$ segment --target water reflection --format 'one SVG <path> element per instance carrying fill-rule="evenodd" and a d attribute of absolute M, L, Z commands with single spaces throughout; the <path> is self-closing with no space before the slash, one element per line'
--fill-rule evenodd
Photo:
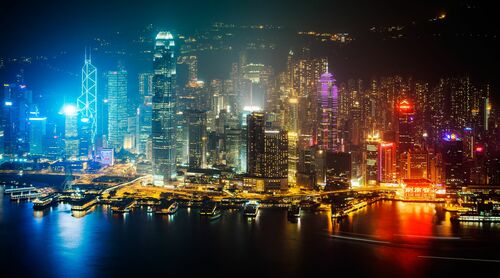
<path fill-rule="evenodd" d="M 42 276 L 74 276 L 67 273 L 75 273 L 79 276 L 90 277 L 105 272 L 116 271 L 122 276 L 130 275 L 129 269 L 134 269 L 147 276 L 146 270 L 171 271 L 181 268 L 186 276 L 200 275 L 192 265 L 203 265 L 202 271 L 211 270 L 210 275 L 222 269 L 241 272 L 241 262 L 250 262 L 250 268 L 279 276 L 295 276 L 299 273 L 311 273 L 345 268 L 366 275 L 376 273 L 383 276 L 390 276 L 396 273 L 406 276 L 413 274 L 418 270 L 430 267 L 428 261 L 422 260 L 420 256 L 439 256 L 497 258 L 500 239 L 500 225 L 461 224 L 457 225 L 450 222 L 450 215 L 437 204 L 390 202 L 384 201 L 369 206 L 339 221 L 332 219 L 330 211 L 316 212 L 306 211 L 295 221 L 289 221 L 286 209 L 261 209 L 255 218 L 246 218 L 240 210 L 228 210 L 215 222 L 199 216 L 197 209 L 179 209 L 175 215 L 162 215 L 148 214 L 144 208 L 139 208 L 127 214 L 113 214 L 106 206 L 96 206 L 94 211 L 79 218 L 72 216 L 71 205 L 60 204 L 49 212 L 34 212 L 30 203 L 18 204 L 4 201 L 0 211 L 8 215 L 0 219 L 0 235 L 8 231 L 9 242 L 0 240 L 0 255 L 5 258 L 4 263 L 18 267 L 28 253 L 37 260 L 30 261 L 32 268 L 45 271 Z M 14 242 L 23 242 L 23 248 L 16 249 L 9 245 L 10 239 Z"/>

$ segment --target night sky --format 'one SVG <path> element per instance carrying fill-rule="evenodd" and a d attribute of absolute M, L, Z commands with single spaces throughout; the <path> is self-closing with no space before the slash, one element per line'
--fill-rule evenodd
<path fill-rule="evenodd" d="M 333 31 L 348 31 L 363 30 L 375 25 L 406 23 L 416 20 L 423 20 L 431 17 L 446 9 L 451 3 L 456 7 L 458 1 L 430 1 L 426 3 L 422 1 L 359 1 L 317 0 L 299 1 L 295 0 L 281 1 L 268 0 L 208 1 L 199 0 L 183 1 L 154 1 L 150 0 L 134 1 L 98 1 L 94 0 L 80 1 L 62 1 L 58 0 L 36 1 L 17 0 L 15 1 L 2 1 L 1 7 L 0 26 L 3 38 L 2 43 L 3 52 L 24 52 L 31 53 L 37 48 L 36 43 L 45 48 L 55 44 L 84 41 L 93 36 L 107 32 L 124 31 L 128 29 L 138 29 L 147 24 L 152 23 L 166 28 L 187 31 L 206 26 L 215 21 L 220 21 L 238 24 L 275 24 L 295 28 L 312 28 Z"/>
<path fill-rule="evenodd" d="M 181 1 L 154 1 L 150 0 L 132 1 L 105 0 L 69 1 L 56 0 L 40 1 L 17 0 L 0 2 L 0 32 L 2 39 L 0 46 L 0 57 L 13 57 L 39 55 L 54 55 L 68 50 L 71 66 L 65 70 L 73 71 L 78 70 L 82 59 L 77 53 L 82 53 L 84 47 L 93 44 L 93 39 L 100 36 L 106 37 L 117 32 L 135 34 L 149 24 L 176 33 L 193 34 L 196 30 L 207 29 L 214 21 L 241 25 L 262 24 L 281 25 L 291 32 L 308 30 L 332 32 L 348 32 L 358 40 L 347 48 L 326 52 L 340 78 L 367 78 L 374 75 L 406 74 L 430 80 L 444 76 L 461 75 L 467 74 L 500 88 L 497 57 L 499 32 L 496 28 L 499 22 L 494 1 L 470 1 L 458 0 L 436 1 L 381 1 L 297 0 L 280 1 L 270 0 L 205 1 L 201 0 Z M 401 41 L 369 40 L 369 29 L 374 26 L 391 26 L 402 25 L 415 34 L 412 39 Z M 441 24 L 432 24 L 429 20 L 445 13 L 447 19 Z M 217 69 L 224 74 L 229 73 L 228 66 L 210 65 L 210 69 Z M 202 77 L 225 78 L 220 73 L 213 76 L 203 76 L 203 59 L 200 63 Z M 290 42 L 279 41 L 286 49 Z M 434 38 L 433 33 L 442 33 L 442 37 Z M 422 40 L 419 35 L 423 34 L 428 37 Z M 326 55 L 316 51 L 315 55 Z M 135 38 L 131 34 L 130 43 Z M 98 64 L 102 70 L 107 68 Z M 128 68 L 135 69 L 135 65 Z"/>

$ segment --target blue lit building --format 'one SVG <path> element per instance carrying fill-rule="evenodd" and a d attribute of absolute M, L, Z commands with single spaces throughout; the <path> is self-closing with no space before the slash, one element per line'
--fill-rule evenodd
<path fill-rule="evenodd" d="M 27 89 L 26 85 L 14 84 L 5 84 L 2 99 L 0 126 L 0 150 L 2 154 L 13 157 L 19 156 L 23 156 L 29 153 L 29 142 L 30 138 L 29 121 L 29 113 L 32 103 L 32 90 Z"/>
<path fill-rule="evenodd" d="M 29 138 L 30 138 L 29 142 L 30 154 L 33 155 L 44 155 L 44 141 L 46 138 L 46 129 L 47 117 L 40 117 L 37 113 L 33 113 L 29 118 Z"/>
<path fill-rule="evenodd" d="M 176 72 L 175 43 L 171 32 L 160 32 L 156 35 L 153 63 L 154 72 L 153 83 L 153 96 L 152 101 L 153 105 L 152 114 L 152 153 L 153 181 L 154 185 L 163 186 L 176 178 L 176 130 L 177 126 L 176 113 L 176 109 L 177 103 L 175 90 Z"/>
<path fill-rule="evenodd" d="M 123 147 L 124 139 L 127 132 L 128 121 L 127 106 L 127 71 L 123 70 L 117 71 L 108 71 L 106 74 L 106 84 L 108 112 L 108 146 L 114 148 L 119 148 Z"/>

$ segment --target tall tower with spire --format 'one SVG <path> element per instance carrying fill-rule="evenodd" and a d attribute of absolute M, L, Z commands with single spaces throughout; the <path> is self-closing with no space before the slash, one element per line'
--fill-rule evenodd
<path fill-rule="evenodd" d="M 95 149 L 95 142 L 97 130 L 97 69 L 91 62 L 91 52 L 88 56 L 86 51 L 85 54 L 85 61 L 82 70 L 81 94 L 77 99 L 77 106 L 79 117 L 79 124 L 80 150 L 80 157 L 91 157 Z"/>

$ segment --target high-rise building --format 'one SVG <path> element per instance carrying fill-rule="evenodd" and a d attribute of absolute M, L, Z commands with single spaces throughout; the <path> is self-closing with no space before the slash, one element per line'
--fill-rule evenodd
<path fill-rule="evenodd" d="M 404 99 L 398 103 L 398 138 L 397 145 L 398 157 L 403 153 L 407 152 L 413 147 L 414 143 L 415 136 L 414 131 L 414 119 L 415 121 L 414 107 L 408 100 Z"/>
<path fill-rule="evenodd" d="M 3 139 L 3 154 L 10 156 L 23 156 L 29 152 L 30 131 L 29 128 L 29 114 L 32 104 L 32 91 L 28 89 L 26 85 L 18 84 L 5 84 L 2 107 L 1 128 L 3 135 L 0 139 Z"/>
<path fill-rule="evenodd" d="M 153 84 L 154 93 L 152 101 L 153 105 L 152 118 L 152 161 L 154 185 L 162 186 L 176 178 L 176 134 L 177 130 L 176 117 L 176 95 L 175 91 L 176 73 L 175 42 L 173 36 L 170 32 L 159 32 L 156 37 L 153 64 L 154 71 Z"/>
<path fill-rule="evenodd" d="M 91 56 L 85 55 L 85 60 L 84 65 L 82 68 L 82 75 L 81 94 L 77 99 L 77 111 L 79 118 L 79 127 L 80 135 L 79 133 L 80 140 L 78 148 L 79 148 L 79 157 L 89 157 L 95 154 L 95 146 L 98 127 L 97 114 L 97 69 L 91 62 Z"/>
<path fill-rule="evenodd" d="M 256 190 L 275 191 L 286 190 L 288 187 L 288 138 L 287 132 L 281 129 L 277 126 L 273 115 L 259 112 L 254 112 L 248 116 L 248 125 L 247 168 L 250 179 L 259 180 L 263 180 L 263 188 Z"/>
<path fill-rule="evenodd" d="M 463 145 L 463 141 L 458 134 L 450 132 L 446 132 L 443 138 L 443 150 L 442 152 L 445 171 L 445 182 L 447 186 L 457 188 L 463 185 L 465 177 Z"/>
<path fill-rule="evenodd" d="M 188 153 L 189 167 L 195 169 L 200 168 L 204 168 L 206 163 L 205 159 L 206 149 L 205 151 L 206 141 L 206 113 L 201 111 L 195 111 L 191 110 L 185 112 L 188 120 Z"/>
<path fill-rule="evenodd" d="M 65 145 L 65 158 L 69 160 L 76 160 L 79 155 L 79 149 L 78 126 L 78 115 L 77 108 L 73 105 L 66 105 L 63 109 L 63 113 L 65 116 L 65 137 L 64 141 Z"/>
<path fill-rule="evenodd" d="M 329 73 L 325 73 L 321 75 L 318 88 L 319 102 L 318 121 L 319 125 L 317 133 L 317 140 L 319 148 L 324 151 L 331 151 L 335 152 L 339 150 L 338 145 L 338 90 L 335 84 L 335 80 L 332 74 Z"/>
<path fill-rule="evenodd" d="M 153 79 L 154 75 L 155 74 L 147 72 L 149 73 L 140 73 L 139 76 L 139 98 L 140 103 L 148 104 L 150 105 L 152 104 L 153 88 Z"/>
<path fill-rule="evenodd" d="M 124 69 L 116 71 L 108 71 L 106 74 L 106 86 L 108 110 L 108 146 L 112 148 L 122 148 L 124 143 L 125 134 L 127 133 L 128 118 L 127 111 L 127 73 Z"/>
<path fill-rule="evenodd" d="M 379 152 L 379 159 L 378 161 L 379 165 L 379 169 L 378 173 L 379 173 L 378 181 L 381 183 L 392 183 L 396 182 L 396 145 L 392 142 L 381 142 Z"/>
<path fill-rule="evenodd" d="M 151 135 L 152 106 L 153 86 L 153 73 L 140 73 L 139 76 L 139 104 L 136 111 L 136 146 L 138 154 L 145 154 L 148 139 Z"/>
<path fill-rule="evenodd" d="M 379 150 L 381 141 L 380 137 L 378 133 L 374 133 L 369 135 L 366 141 L 365 156 L 365 184 L 369 186 L 373 186 L 377 184 L 379 179 Z"/>
<path fill-rule="evenodd" d="M 46 138 L 46 131 L 47 117 L 40 117 L 37 112 L 29 117 L 29 121 L 30 131 L 29 130 L 30 138 L 29 144 L 30 146 L 30 155 L 44 155 L 44 141 Z"/>
<path fill-rule="evenodd" d="M 349 187 L 351 179 L 351 154 L 342 152 L 334 152 L 326 151 L 324 156 L 325 160 L 324 164 L 325 170 L 325 186 L 330 186 L 338 189 L 343 188 Z"/>

